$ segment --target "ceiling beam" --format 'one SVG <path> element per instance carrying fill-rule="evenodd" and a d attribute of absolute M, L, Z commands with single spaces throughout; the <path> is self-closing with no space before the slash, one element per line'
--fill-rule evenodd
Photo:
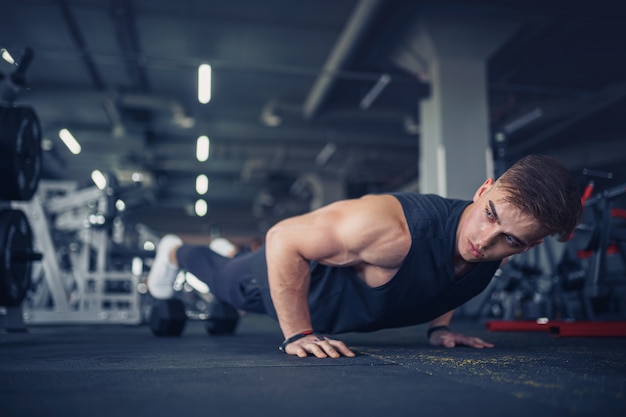
<path fill-rule="evenodd" d="M 86 44 L 86 42 L 77 22 L 66 0 L 57 0 L 60 10 L 68 30 L 71 39 L 76 49 L 78 50 L 80 58 L 84 65 L 91 81 L 95 88 L 99 91 L 105 90 L 106 86 L 100 73 L 96 65 L 93 57 Z"/>
<path fill-rule="evenodd" d="M 357 5 L 329 55 L 323 67 L 322 71 L 318 76 L 305 101 L 303 109 L 303 115 L 306 120 L 313 119 L 323 104 L 326 98 L 330 92 L 336 79 L 335 72 L 342 71 L 359 46 L 362 39 L 368 31 L 374 19 L 378 13 L 384 1 L 380 0 L 361 0 Z"/>
<path fill-rule="evenodd" d="M 141 55 L 141 50 L 136 28 L 135 19 L 135 13 L 132 1 L 122 0 L 111 0 L 111 14 L 115 27 L 118 43 L 120 47 L 128 75 L 135 86 L 139 91 L 148 92 L 150 88 L 145 69 L 139 60 Z"/>
<path fill-rule="evenodd" d="M 599 112 L 613 105 L 626 97 L 626 84 L 608 86 L 604 89 L 605 93 L 602 99 L 596 99 L 593 103 L 588 100 L 579 100 L 577 109 L 564 120 L 544 130 L 537 134 L 524 138 L 523 142 L 512 146 L 506 151 L 513 155 L 521 155 L 532 150 L 535 147 L 581 122 Z"/>

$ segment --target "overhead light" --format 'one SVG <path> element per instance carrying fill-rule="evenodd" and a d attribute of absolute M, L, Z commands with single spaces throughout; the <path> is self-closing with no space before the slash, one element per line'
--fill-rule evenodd
<path fill-rule="evenodd" d="M 14 59 L 9 52 L 9 51 L 4 48 L 0 49 L 0 55 L 2 58 L 3 59 L 10 64 L 15 64 L 15 60 Z"/>
<path fill-rule="evenodd" d="M 367 110 L 391 80 L 391 77 L 387 74 L 382 74 L 379 78 L 375 84 L 370 90 L 363 98 L 360 102 L 359 107 L 363 110 Z"/>
<path fill-rule="evenodd" d="M 506 125 L 503 129 L 505 133 L 509 135 L 514 132 L 524 127 L 539 118 L 543 117 L 543 111 L 541 108 L 537 108 L 532 111 Z"/>
<path fill-rule="evenodd" d="M 196 190 L 199 195 L 203 195 L 207 193 L 209 184 L 209 180 L 207 176 L 203 174 L 197 176 L 196 181 Z"/>
<path fill-rule="evenodd" d="M 201 64 L 198 69 L 198 101 L 203 104 L 207 104 L 211 99 L 211 86 L 212 70 L 210 65 L 206 64 Z"/>
<path fill-rule="evenodd" d="M 209 156 L 210 150 L 210 139 L 206 136 L 201 136 L 197 138 L 196 154 L 197 160 L 201 162 L 207 161 Z"/>
<path fill-rule="evenodd" d="M 330 142 L 329 141 L 323 148 L 317 156 L 315 160 L 316 165 L 319 166 L 324 166 L 331 157 L 336 151 L 337 147 L 334 143 Z"/>
<path fill-rule="evenodd" d="M 106 188 L 107 184 L 107 180 L 105 176 L 102 172 L 98 170 L 94 170 L 91 174 L 91 179 L 100 190 L 104 190 Z"/>
<path fill-rule="evenodd" d="M 81 152 L 81 146 L 71 133 L 66 128 L 59 130 L 59 136 L 60 138 L 70 151 L 72 154 L 76 155 Z"/>
<path fill-rule="evenodd" d="M 204 217 L 207 213 L 208 211 L 208 207 L 206 201 L 202 199 L 200 199 L 196 201 L 195 206 L 195 211 L 196 215 L 200 217 Z"/>

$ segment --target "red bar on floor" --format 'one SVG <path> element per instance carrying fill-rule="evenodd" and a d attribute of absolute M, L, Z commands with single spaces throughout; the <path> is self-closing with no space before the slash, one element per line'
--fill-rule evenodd
<path fill-rule="evenodd" d="M 528 320 L 511 321 L 502 320 L 488 321 L 485 328 L 492 331 L 531 332 L 548 332 L 553 335 L 563 337 L 626 337 L 626 321 L 554 321 L 540 322 Z"/>
<path fill-rule="evenodd" d="M 555 325 L 549 322 L 550 333 L 556 336 L 565 337 L 626 337 L 626 322 L 622 321 L 584 321 L 580 322 L 566 322 Z"/>
<path fill-rule="evenodd" d="M 545 323 L 539 323 L 535 320 L 520 320 L 516 321 L 504 320 L 496 320 L 492 321 L 488 321 L 486 324 L 486 328 L 491 331 L 510 331 L 533 332 L 550 332 L 550 326 L 547 324 L 552 324 L 551 322 Z"/>

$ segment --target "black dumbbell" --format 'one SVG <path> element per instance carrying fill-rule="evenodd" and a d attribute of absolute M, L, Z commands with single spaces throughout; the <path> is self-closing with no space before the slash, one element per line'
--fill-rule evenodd
<path fill-rule="evenodd" d="M 205 322 L 205 330 L 211 335 L 230 335 L 234 333 L 237 327 L 239 320 L 239 312 L 233 307 L 227 304 L 215 299 L 209 303 L 209 316 Z"/>
<path fill-rule="evenodd" d="M 154 300 L 150 311 L 149 322 L 150 328 L 153 334 L 157 336 L 180 336 L 184 329 L 188 318 L 187 316 L 184 302 L 178 298 L 163 300 Z M 205 321 L 205 330 L 211 335 L 230 335 L 234 333 L 237 327 L 239 320 L 239 313 L 234 307 L 216 300 L 212 300 L 209 304 L 208 312 L 209 316 Z"/>
<path fill-rule="evenodd" d="M 162 337 L 169 336 L 180 336 L 185 328 L 187 317 L 183 301 L 177 298 L 163 300 L 154 300 L 150 313 L 149 320 L 150 329 L 154 335 Z"/>

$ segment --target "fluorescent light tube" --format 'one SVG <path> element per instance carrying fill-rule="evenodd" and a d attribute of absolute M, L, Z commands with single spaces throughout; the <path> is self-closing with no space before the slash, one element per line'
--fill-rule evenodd
<path fill-rule="evenodd" d="M 197 138 L 196 154 L 197 160 L 201 162 L 207 161 L 210 153 L 210 139 L 206 136 L 201 136 Z"/>
<path fill-rule="evenodd" d="M 203 104 L 207 104 L 211 99 L 211 86 L 212 70 L 210 65 L 206 64 L 201 64 L 198 69 L 198 101 Z"/>
<path fill-rule="evenodd" d="M 91 174 L 91 179 L 100 190 L 104 190 L 105 189 L 107 184 L 107 180 L 105 176 L 102 172 L 98 170 L 94 170 Z"/>
<path fill-rule="evenodd" d="M 66 129 L 61 129 L 59 132 L 59 136 L 63 142 L 65 144 L 72 154 L 76 155 L 81 152 L 81 146 L 71 133 Z"/>
<path fill-rule="evenodd" d="M 200 217 L 204 217 L 207 213 L 208 211 L 208 207 L 206 201 L 202 199 L 200 199 L 196 201 L 195 206 L 195 211 L 196 215 Z"/>
<path fill-rule="evenodd" d="M 197 176 L 196 181 L 196 190 L 199 195 L 203 195 L 207 193 L 209 184 L 209 180 L 207 176 L 203 174 Z"/>

